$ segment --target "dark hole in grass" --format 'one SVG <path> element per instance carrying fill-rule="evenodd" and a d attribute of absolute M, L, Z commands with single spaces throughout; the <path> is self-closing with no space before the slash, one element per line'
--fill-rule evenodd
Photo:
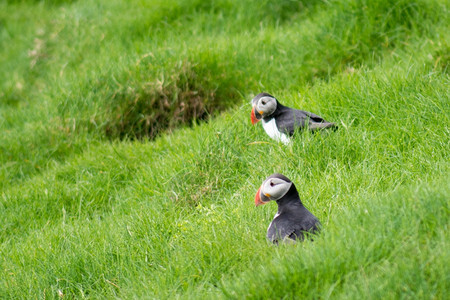
<path fill-rule="evenodd" d="M 178 64 L 165 75 L 157 79 L 137 80 L 118 90 L 112 97 L 112 104 L 108 111 L 109 118 L 105 127 L 105 132 L 108 137 L 122 139 L 127 138 L 131 139 L 152 138 L 156 137 L 161 131 L 174 128 L 180 125 L 189 125 L 193 122 L 207 120 L 210 116 L 231 106 L 238 96 L 237 90 L 238 80 L 230 75 L 217 62 L 197 64 L 186 61 Z"/>

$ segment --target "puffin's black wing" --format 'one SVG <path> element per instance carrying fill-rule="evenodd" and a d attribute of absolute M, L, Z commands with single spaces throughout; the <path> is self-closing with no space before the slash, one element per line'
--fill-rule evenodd
<path fill-rule="evenodd" d="M 304 241 L 304 232 L 314 233 L 319 231 L 319 222 L 316 217 L 310 214 L 299 220 L 295 220 L 287 216 L 279 216 L 275 219 L 274 219 L 269 227 L 267 234 L 267 238 L 274 243 L 278 243 L 279 240 L 284 240 L 285 238 L 289 238 L 293 240 L 297 240 Z"/>
<path fill-rule="evenodd" d="M 301 226 L 296 227 L 291 234 L 286 237 L 290 238 L 290 239 L 303 241 L 305 237 L 304 238 L 305 233 L 313 234 L 318 232 L 320 230 L 319 228 L 320 224 L 318 220 L 316 219 L 312 219 L 310 220 L 309 220 Z"/>
<path fill-rule="evenodd" d="M 308 123 L 308 128 L 313 131 L 320 129 L 331 128 L 336 127 L 335 124 L 327 121 L 321 117 L 313 113 L 306 111 L 293 109 L 283 106 L 276 118 L 276 123 L 278 128 L 280 132 L 284 132 L 290 134 L 288 135 L 293 135 L 296 129 L 303 129 Z"/>

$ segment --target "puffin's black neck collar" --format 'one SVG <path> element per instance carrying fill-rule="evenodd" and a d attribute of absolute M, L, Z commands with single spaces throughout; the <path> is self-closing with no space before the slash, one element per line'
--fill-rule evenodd
<path fill-rule="evenodd" d="M 290 204 L 298 205 L 303 206 L 302 202 L 301 201 L 297 190 L 294 184 L 292 184 L 288 192 L 281 198 L 276 201 L 278 205 L 279 208 L 281 208 L 285 205 L 289 203 Z"/>

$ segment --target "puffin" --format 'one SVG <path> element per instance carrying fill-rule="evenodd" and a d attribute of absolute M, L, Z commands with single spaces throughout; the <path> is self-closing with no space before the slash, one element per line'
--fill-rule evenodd
<path fill-rule="evenodd" d="M 312 131 L 331 128 L 336 129 L 337 127 L 335 123 L 329 122 L 317 115 L 306 111 L 290 108 L 283 105 L 273 96 L 267 93 L 260 93 L 252 99 L 251 123 L 254 125 L 261 120 L 263 127 L 266 133 L 273 139 L 284 144 L 289 144 L 290 140 L 289 137 L 293 135 L 296 130 L 305 128 L 306 127 Z"/>
<path fill-rule="evenodd" d="M 267 230 L 267 239 L 276 245 L 280 241 L 286 242 L 293 241 L 303 241 L 305 238 L 305 233 L 308 233 L 308 238 L 312 240 L 310 234 L 314 234 L 320 232 L 320 222 L 303 204 L 299 196 L 297 189 L 291 180 L 282 174 L 276 173 L 266 178 L 258 190 L 255 196 L 255 205 L 260 206 L 274 200 L 278 206 L 278 210 Z"/>

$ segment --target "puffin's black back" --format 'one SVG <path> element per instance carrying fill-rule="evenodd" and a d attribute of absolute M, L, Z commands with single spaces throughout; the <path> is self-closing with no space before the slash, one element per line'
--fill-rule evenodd
<path fill-rule="evenodd" d="M 288 135 L 293 135 L 296 129 L 301 129 L 305 127 L 307 121 L 309 129 L 313 131 L 318 129 L 333 128 L 338 127 L 333 123 L 327 121 L 321 117 L 313 113 L 306 111 L 294 109 L 287 107 L 283 105 L 277 100 L 277 107 L 274 113 L 268 117 L 264 118 L 266 122 L 271 120 L 269 119 L 275 118 L 276 120 L 277 127 L 280 132 L 290 134 Z"/>

